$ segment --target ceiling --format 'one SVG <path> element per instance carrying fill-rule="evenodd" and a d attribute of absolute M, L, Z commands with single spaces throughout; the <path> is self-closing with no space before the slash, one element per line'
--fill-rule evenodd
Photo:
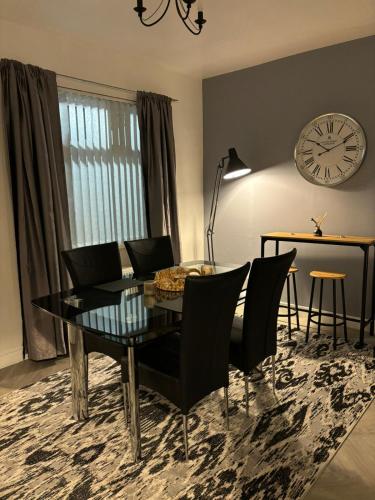
<path fill-rule="evenodd" d="M 150 58 L 178 72 L 203 78 L 258 64 L 290 55 L 370 35 L 375 34 L 375 0 L 201 0 L 207 21 L 201 36 L 192 36 L 182 24 L 177 15 L 173 0 L 168 13 L 161 23 L 150 29 L 141 26 L 133 9 L 137 0 L 0 0 L 0 18 L 37 28 L 74 34 L 109 48 L 132 53 L 134 57 Z M 144 0 L 144 4 L 150 10 L 159 4 L 161 0 Z"/>

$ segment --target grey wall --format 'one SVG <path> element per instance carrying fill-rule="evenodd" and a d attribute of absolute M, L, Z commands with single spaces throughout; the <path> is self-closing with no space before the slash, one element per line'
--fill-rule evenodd
<path fill-rule="evenodd" d="M 204 80 L 203 85 L 204 109 L 204 185 L 206 222 L 217 163 L 231 145 L 236 147 L 240 157 L 253 168 L 253 173 L 244 179 L 223 182 L 215 232 L 216 259 L 231 262 L 242 262 L 260 255 L 260 234 L 271 231 L 311 232 L 313 227 L 308 218 L 328 211 L 328 216 L 322 230 L 328 234 L 375 235 L 375 151 L 374 147 L 375 129 L 375 37 L 369 37 L 306 53 Z M 367 136 L 368 151 L 364 163 L 357 174 L 337 188 L 318 187 L 304 180 L 295 167 L 293 159 L 294 145 L 303 126 L 314 117 L 329 112 L 340 112 L 352 116 L 362 124 Z M 310 281 L 307 275 L 312 268 L 348 272 L 348 313 L 359 315 L 359 300 L 362 250 L 357 249 L 299 244 L 296 262 L 301 271 L 298 276 L 301 303 L 307 306 Z M 281 244 L 281 250 L 286 250 L 291 245 Z M 324 307 L 331 308 L 328 301 Z"/>

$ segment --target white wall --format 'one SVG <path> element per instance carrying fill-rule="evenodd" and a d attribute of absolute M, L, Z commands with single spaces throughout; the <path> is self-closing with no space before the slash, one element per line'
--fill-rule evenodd
<path fill-rule="evenodd" d="M 0 20 L 0 58 L 16 59 L 24 63 L 34 64 L 59 73 L 135 90 L 146 90 L 168 95 L 179 100 L 173 104 L 174 125 L 177 161 L 177 188 L 182 254 L 184 260 L 199 258 L 203 255 L 203 191 L 202 168 L 202 103 L 201 80 L 177 74 L 157 64 L 157 54 L 150 54 L 150 59 L 136 59 L 131 56 L 132 47 L 129 47 L 129 54 L 110 50 L 72 35 L 39 30 Z M 4 160 L 0 156 L 0 219 L 2 231 L 0 242 L 0 367 L 20 360 L 19 354 L 14 358 L 10 354 L 6 362 L 6 353 L 20 353 L 20 313 L 16 274 L 16 258 L 14 241 L 9 179 L 5 170 Z"/>

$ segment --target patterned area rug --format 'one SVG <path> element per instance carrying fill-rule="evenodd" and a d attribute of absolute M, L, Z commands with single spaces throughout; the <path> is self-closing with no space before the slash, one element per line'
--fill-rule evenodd
<path fill-rule="evenodd" d="M 313 337 L 305 347 L 302 332 L 293 333 L 293 341 L 287 341 L 286 332 L 281 330 L 277 359 L 277 389 L 279 400 L 276 404 L 272 393 L 270 364 L 264 366 L 265 378 L 251 384 L 250 417 L 245 414 L 243 382 L 240 372 L 231 371 L 230 398 L 230 432 L 224 430 L 222 391 L 218 392 L 205 399 L 189 416 L 190 462 L 184 463 L 181 423 L 178 411 L 164 399 L 149 391 L 141 390 L 141 409 L 144 459 L 138 464 L 132 464 L 130 456 L 130 444 L 124 424 L 118 366 L 108 358 L 97 355 L 90 359 L 90 420 L 79 424 L 70 418 L 70 392 L 69 371 L 62 371 L 22 390 L 15 391 L 0 399 L 0 498 L 87 499 L 117 498 L 136 499 L 289 499 L 300 498 L 311 486 L 320 470 L 333 456 L 375 396 L 375 364 L 369 351 L 358 352 L 346 344 L 333 351 L 328 337 Z"/>

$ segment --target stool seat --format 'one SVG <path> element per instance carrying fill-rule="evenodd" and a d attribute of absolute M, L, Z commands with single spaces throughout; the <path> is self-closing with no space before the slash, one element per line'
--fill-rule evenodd
<path fill-rule="evenodd" d="M 294 266 L 291 266 L 289 269 L 289 273 L 294 273 L 298 272 L 298 268 Z"/>
<path fill-rule="evenodd" d="M 322 279 L 341 280 L 346 278 L 346 274 L 344 273 L 338 273 L 319 271 L 314 270 L 310 272 L 310 276 L 314 278 Z"/>

